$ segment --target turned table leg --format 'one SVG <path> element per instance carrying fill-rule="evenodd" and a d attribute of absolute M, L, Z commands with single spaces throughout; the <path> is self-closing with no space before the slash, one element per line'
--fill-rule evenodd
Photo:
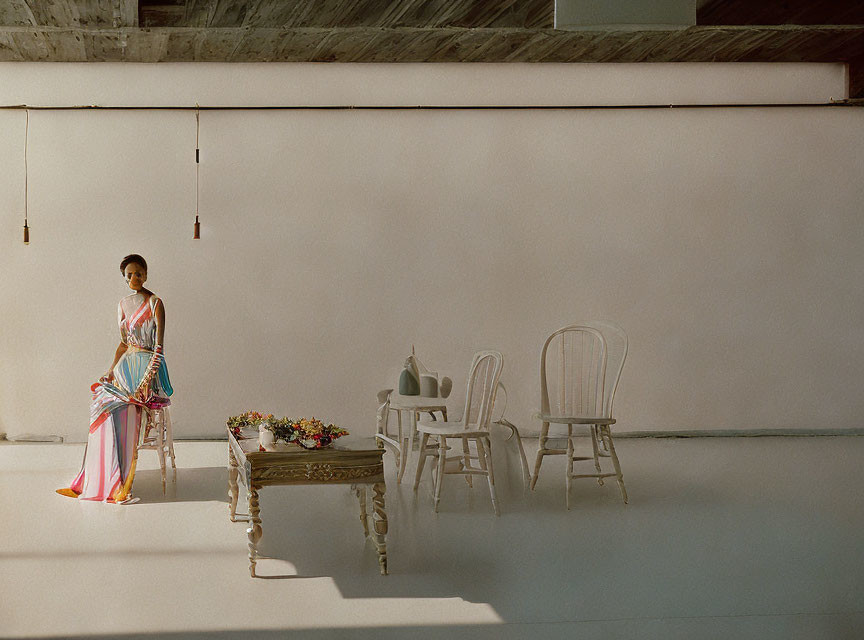
<path fill-rule="evenodd" d="M 388 574 L 387 565 L 387 555 L 385 538 L 388 528 L 384 497 L 386 486 L 384 482 L 380 482 L 373 485 L 373 516 L 374 540 L 379 558 L 380 572 L 382 576 Z"/>
<path fill-rule="evenodd" d="M 232 522 L 236 522 L 236 508 L 239 494 L 238 479 L 238 464 L 233 451 L 229 448 L 228 492 L 229 504 L 229 517 Z"/>
<path fill-rule="evenodd" d="M 257 545 L 262 536 L 262 532 L 258 494 L 259 488 L 254 482 L 250 482 L 248 497 L 249 507 L 249 519 L 250 525 L 247 530 L 250 566 L 250 576 L 256 577 L 255 571 L 258 552 Z"/>
<path fill-rule="evenodd" d="M 369 536 L 368 514 L 367 509 L 367 493 L 365 485 L 360 485 L 355 487 L 355 492 L 358 498 L 360 507 L 360 518 L 364 531 L 364 536 L 368 538 Z"/>

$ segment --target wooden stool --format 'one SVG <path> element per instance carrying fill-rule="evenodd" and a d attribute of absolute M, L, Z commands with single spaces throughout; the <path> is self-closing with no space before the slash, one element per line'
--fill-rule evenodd
<path fill-rule="evenodd" d="M 154 403 L 143 408 L 144 416 L 142 423 L 141 437 L 137 449 L 142 450 L 156 450 L 161 472 L 163 496 L 166 492 L 166 455 L 170 456 L 172 469 L 172 482 L 176 482 L 176 465 L 173 444 L 173 434 L 169 408 L 169 404 Z"/>

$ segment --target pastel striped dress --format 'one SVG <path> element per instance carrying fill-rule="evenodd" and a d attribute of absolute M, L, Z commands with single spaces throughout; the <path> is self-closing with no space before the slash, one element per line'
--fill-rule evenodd
<path fill-rule="evenodd" d="M 91 501 L 122 502 L 130 497 L 136 462 L 136 447 L 142 422 L 143 406 L 167 406 L 173 391 L 161 348 L 156 346 L 156 331 L 155 310 L 159 302 L 155 295 L 135 294 L 121 301 L 118 307 L 118 321 L 122 340 L 128 347 L 113 370 L 114 378 L 113 383 L 97 382 L 91 386 L 90 425 L 84 460 L 80 471 L 68 488 L 56 490 L 62 495 Z"/>

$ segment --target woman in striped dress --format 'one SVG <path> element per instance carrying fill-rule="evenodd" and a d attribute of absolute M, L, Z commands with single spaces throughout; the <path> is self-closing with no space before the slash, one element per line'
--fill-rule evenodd
<path fill-rule="evenodd" d="M 87 500 L 121 503 L 130 501 L 136 461 L 136 448 L 142 421 L 142 406 L 167 406 L 173 392 L 163 354 L 163 342 L 165 326 L 165 311 L 161 300 L 143 286 L 147 278 L 147 264 L 143 257 L 134 253 L 122 259 L 120 267 L 132 294 L 122 299 L 118 306 L 118 321 L 121 339 L 111 368 L 92 388 L 89 435 L 82 468 L 69 487 L 56 491 L 62 495 Z"/>

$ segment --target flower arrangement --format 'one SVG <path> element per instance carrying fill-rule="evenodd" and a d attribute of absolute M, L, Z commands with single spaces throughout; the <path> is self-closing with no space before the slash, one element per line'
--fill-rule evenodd
<path fill-rule="evenodd" d="M 244 428 L 257 428 L 262 424 L 273 419 L 273 414 L 269 414 L 265 415 L 259 412 L 253 411 L 248 411 L 237 416 L 229 417 L 226 424 L 236 438 L 241 439 L 244 437 L 240 431 Z"/>
<path fill-rule="evenodd" d="M 293 443 L 305 449 L 319 449 L 329 446 L 335 439 L 350 434 L 347 430 L 338 427 L 331 423 L 327 424 L 315 418 L 274 418 L 273 414 L 265 414 L 255 411 L 249 411 L 240 415 L 230 417 L 226 422 L 233 435 L 239 439 L 243 439 L 242 429 L 246 428 L 265 429 L 272 432 L 274 440 L 289 443 Z"/>
<path fill-rule="evenodd" d="M 269 421 L 265 428 L 272 431 L 276 440 L 281 440 L 287 443 L 294 443 L 306 449 L 319 449 L 329 446 L 335 439 L 350 434 L 347 430 L 339 428 L 333 424 L 326 424 L 314 417 L 308 418 L 303 417 L 298 419 L 284 418 Z"/>

